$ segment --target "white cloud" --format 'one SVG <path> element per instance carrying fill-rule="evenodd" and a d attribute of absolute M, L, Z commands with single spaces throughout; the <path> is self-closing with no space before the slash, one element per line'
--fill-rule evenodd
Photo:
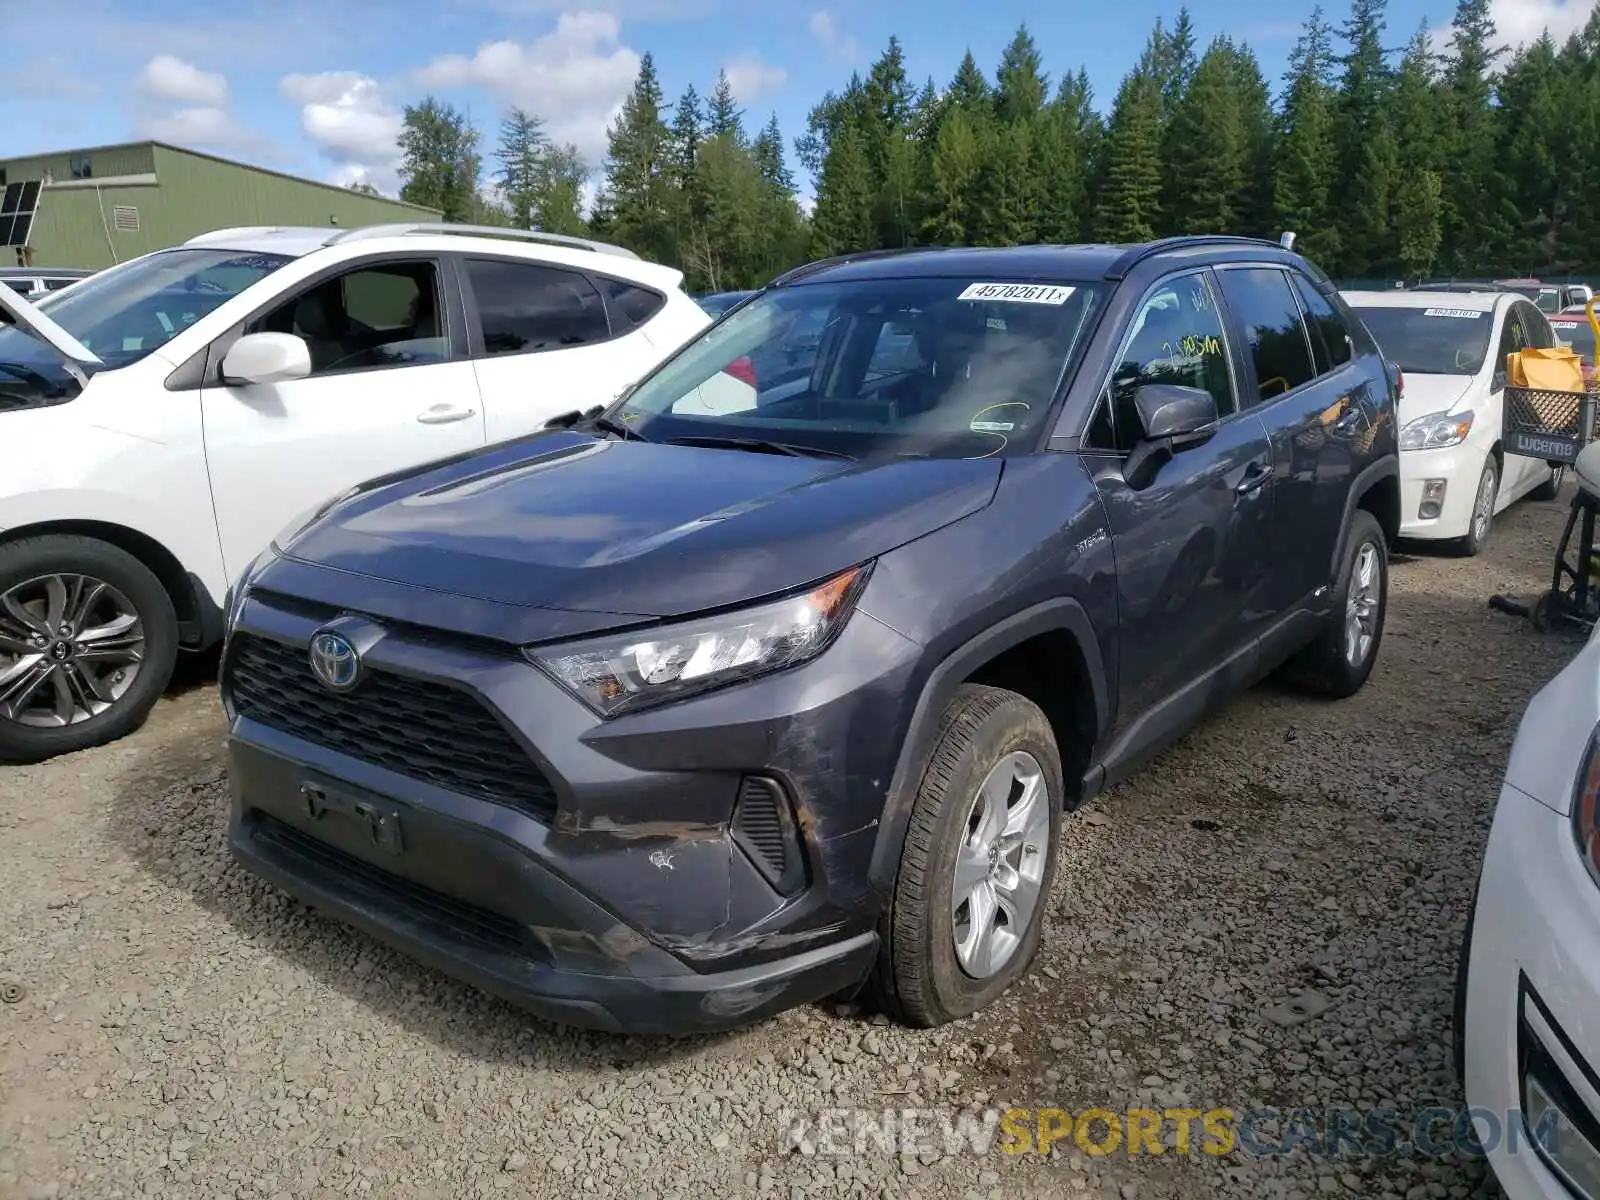
<path fill-rule="evenodd" d="M 812 13 L 809 22 L 810 32 L 822 45 L 829 58 L 841 62 L 852 62 L 858 60 L 861 54 L 860 43 L 853 37 L 841 32 L 831 12 L 827 10 L 817 10 Z"/>
<path fill-rule="evenodd" d="M 1593 0 L 1491 0 L 1490 12 L 1502 43 L 1516 47 L 1537 40 L 1547 28 L 1558 46 L 1573 33 L 1581 30 L 1593 11 Z"/>
<path fill-rule="evenodd" d="M 152 58 L 144 67 L 137 78 L 137 87 L 154 99 L 215 109 L 225 104 L 228 92 L 227 80 L 223 74 L 203 70 L 184 60 L 170 54 L 162 54 Z"/>
<path fill-rule="evenodd" d="M 245 155 L 266 159 L 276 159 L 279 155 L 277 147 L 266 137 L 239 124 L 225 108 L 213 106 L 195 106 L 162 111 L 146 111 L 135 114 L 133 125 L 135 137 L 173 143 L 181 146 L 226 154 Z"/>
<path fill-rule="evenodd" d="M 482 44 L 474 55 L 447 54 L 415 73 L 419 87 L 445 89 L 481 86 L 493 92 L 500 100 L 544 118 L 546 134 L 556 141 L 574 143 L 589 164 L 598 164 L 606 152 L 606 130 L 632 86 L 640 65 L 640 55 L 621 42 L 619 21 L 607 12 L 562 13 L 553 31 L 533 41 L 501 40 Z"/>
<path fill-rule="evenodd" d="M 787 81 L 787 71 L 783 68 L 770 65 L 754 55 L 745 55 L 727 64 L 725 72 L 734 95 L 742 102 L 748 104 L 764 93 L 780 88 Z"/>
<path fill-rule="evenodd" d="M 1558 47 L 1572 34 L 1582 29 L 1593 11 L 1594 0 L 1490 0 L 1489 15 L 1496 28 L 1497 44 L 1514 50 L 1535 41 L 1547 30 Z M 1432 30 L 1431 38 L 1434 50 L 1441 54 L 1448 53 L 1453 32 L 1453 25 Z"/>
<path fill-rule="evenodd" d="M 375 79 L 356 72 L 326 72 L 312 75 L 292 74 L 280 80 L 280 91 L 288 100 L 301 106 L 301 126 L 306 137 L 336 166 L 334 177 L 339 183 L 368 182 L 385 191 L 392 187 L 399 156 L 398 141 L 403 122 L 401 110 L 390 102 Z"/>

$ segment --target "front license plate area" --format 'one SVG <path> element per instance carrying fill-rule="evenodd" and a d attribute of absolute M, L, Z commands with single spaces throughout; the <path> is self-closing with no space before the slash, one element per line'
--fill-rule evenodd
<path fill-rule="evenodd" d="M 299 786 L 306 815 L 313 822 L 332 820 L 361 829 L 374 847 L 391 856 L 398 856 L 405 851 L 399 807 L 368 795 L 358 795 L 320 782 L 304 781 Z"/>

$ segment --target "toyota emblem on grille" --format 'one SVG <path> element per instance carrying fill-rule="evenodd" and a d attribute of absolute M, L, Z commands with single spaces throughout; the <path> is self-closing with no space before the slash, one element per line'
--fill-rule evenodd
<path fill-rule="evenodd" d="M 309 650 L 309 663 L 313 674 L 324 687 L 334 692 L 346 692 L 355 687 L 359 680 L 361 671 L 361 659 L 358 651 L 345 637 L 333 631 L 320 631 L 313 636 Z"/>

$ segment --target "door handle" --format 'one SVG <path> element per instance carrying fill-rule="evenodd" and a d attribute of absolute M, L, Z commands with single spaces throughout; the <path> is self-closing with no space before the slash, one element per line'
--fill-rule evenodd
<path fill-rule="evenodd" d="M 1260 490 L 1272 478 L 1272 473 L 1269 467 L 1260 461 L 1250 463 L 1242 480 L 1235 488 L 1236 494 L 1240 496 L 1250 495 Z"/>
<path fill-rule="evenodd" d="M 416 420 L 422 424 L 436 425 L 450 423 L 466 419 L 474 415 L 474 409 L 468 407 L 447 403 L 438 403 L 416 415 Z"/>
<path fill-rule="evenodd" d="M 1362 422 L 1363 411 L 1358 405 L 1352 405 L 1349 410 L 1328 428 L 1331 433 L 1339 435 L 1348 435 L 1357 432 Z"/>

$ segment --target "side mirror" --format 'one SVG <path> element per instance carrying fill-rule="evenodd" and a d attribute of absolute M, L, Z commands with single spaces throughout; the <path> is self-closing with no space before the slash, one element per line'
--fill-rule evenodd
<path fill-rule="evenodd" d="M 271 332 L 262 332 L 241 336 L 229 350 L 222 365 L 222 379 L 227 384 L 270 384 L 302 379 L 310 375 L 312 368 L 308 346 L 302 338 L 291 334 Z"/>
<path fill-rule="evenodd" d="M 1135 403 L 1145 439 L 1151 441 L 1172 441 L 1174 449 L 1208 439 L 1216 430 L 1220 417 L 1214 397 L 1204 389 L 1168 384 L 1152 384 L 1140 387 L 1135 394 Z"/>
<path fill-rule="evenodd" d="M 1220 417 L 1214 396 L 1204 389 L 1168 384 L 1148 384 L 1135 391 L 1134 403 L 1142 427 L 1143 437 L 1134 447 L 1124 465 L 1123 476 L 1131 488 L 1140 489 L 1150 482 L 1161 464 L 1179 452 L 1209 440 L 1218 428 Z"/>
<path fill-rule="evenodd" d="M 1507 374 L 1503 369 L 1494 373 L 1491 380 L 1491 392 L 1500 392 L 1507 386 Z"/>

